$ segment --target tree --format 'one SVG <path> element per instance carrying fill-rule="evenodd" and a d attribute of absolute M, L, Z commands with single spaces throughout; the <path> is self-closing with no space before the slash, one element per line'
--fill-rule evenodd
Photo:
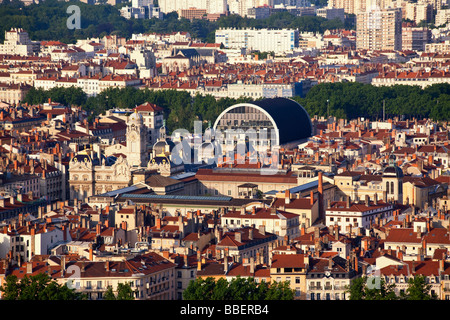
<path fill-rule="evenodd" d="M 112 286 L 108 286 L 107 289 L 104 294 L 103 297 L 104 300 L 116 300 L 116 297 L 113 291 Z"/>
<path fill-rule="evenodd" d="M 62 285 L 58 283 L 46 274 L 42 273 L 30 276 L 26 275 L 20 280 L 14 275 L 8 275 L 4 284 L 0 288 L 1 293 L 2 291 L 2 299 L 7 300 L 80 300 L 85 299 L 84 295 L 76 292 L 65 285 Z"/>
<path fill-rule="evenodd" d="M 373 280 L 366 276 L 364 276 L 354 280 L 350 286 L 347 291 L 350 295 L 350 300 L 397 300 L 398 298 L 396 295 L 394 290 L 395 286 L 394 284 L 387 284 L 383 278 L 378 278 L 379 282 L 372 286 L 368 285 L 368 280 Z"/>
<path fill-rule="evenodd" d="M 134 300 L 134 293 L 135 293 L 132 289 L 129 283 L 120 283 L 118 284 L 116 300 Z"/>
<path fill-rule="evenodd" d="M 289 282 L 275 282 L 267 283 L 265 282 L 257 283 L 253 277 L 242 277 L 238 276 L 228 281 L 224 277 L 216 281 L 211 277 L 201 278 L 191 281 L 183 293 L 184 299 L 189 300 L 292 300 L 294 297 L 294 290 L 290 289 Z"/>
<path fill-rule="evenodd" d="M 130 284 L 128 283 L 119 283 L 117 289 L 117 293 L 115 294 L 113 290 L 112 286 L 108 286 L 103 296 L 104 301 L 105 300 L 134 300 L 134 295 L 137 290 L 133 291 Z"/>
<path fill-rule="evenodd" d="M 427 284 L 424 275 L 419 275 L 408 280 L 408 287 L 406 293 L 403 297 L 403 299 L 410 300 L 434 300 L 438 298 L 434 295 L 430 295 L 431 284 Z"/>

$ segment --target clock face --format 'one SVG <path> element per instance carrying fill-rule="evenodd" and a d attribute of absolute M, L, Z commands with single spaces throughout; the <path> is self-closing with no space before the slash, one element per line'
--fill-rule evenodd
<path fill-rule="evenodd" d="M 138 136 L 136 132 L 130 132 L 129 135 L 129 140 L 132 141 L 136 141 L 138 140 Z"/>

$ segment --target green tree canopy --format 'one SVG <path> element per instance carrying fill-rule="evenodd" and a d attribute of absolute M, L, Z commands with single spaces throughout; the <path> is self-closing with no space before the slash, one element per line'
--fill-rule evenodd
<path fill-rule="evenodd" d="M 269 283 L 263 282 L 257 283 L 253 277 L 242 277 L 238 276 L 229 281 L 223 278 L 221 278 L 216 281 L 211 277 L 204 278 L 200 278 L 191 281 L 183 293 L 184 300 L 292 300 L 294 297 L 294 290 L 290 289 L 289 282 L 273 282 Z"/>
<path fill-rule="evenodd" d="M 438 298 L 434 295 L 430 295 L 431 284 L 426 284 L 426 279 L 423 275 L 419 275 L 408 280 L 408 287 L 406 293 L 403 297 L 403 299 L 410 300 L 434 300 Z"/>
<path fill-rule="evenodd" d="M 78 293 L 64 285 L 59 284 L 49 276 L 43 273 L 30 276 L 26 275 L 20 280 L 14 275 L 10 275 L 6 277 L 5 282 L 0 288 L 2 295 L 2 299 L 7 300 L 81 300 L 85 298 L 83 294 Z"/>
<path fill-rule="evenodd" d="M 350 295 L 350 300 L 397 300 L 398 298 L 396 295 L 394 290 L 395 286 L 394 284 L 387 284 L 382 277 L 377 279 L 370 277 L 365 276 L 354 279 L 347 291 Z M 371 283 L 372 285 L 369 284 L 370 281 L 380 281 Z"/>

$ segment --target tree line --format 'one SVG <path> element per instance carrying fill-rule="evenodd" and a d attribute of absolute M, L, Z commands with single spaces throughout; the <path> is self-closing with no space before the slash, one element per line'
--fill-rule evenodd
<path fill-rule="evenodd" d="M 226 97 L 216 100 L 213 96 L 209 95 L 205 96 L 198 94 L 193 97 L 186 91 L 138 89 L 132 87 L 120 88 L 109 88 L 94 96 L 87 96 L 85 92 L 80 88 L 72 87 L 67 88 L 57 87 L 47 90 L 32 87 L 29 91 L 22 102 L 31 105 L 36 105 L 46 103 L 48 99 L 69 106 L 79 106 L 89 113 L 90 120 L 97 116 L 105 114 L 107 110 L 114 109 L 131 109 L 146 102 L 149 102 L 163 108 L 166 121 L 166 126 L 169 132 L 181 128 L 192 131 L 194 127 L 194 121 L 203 121 L 205 130 L 209 122 L 213 124 L 222 111 L 235 104 L 250 101 L 250 98 L 242 97 L 237 99 Z"/>
<path fill-rule="evenodd" d="M 450 84 L 434 84 L 423 89 L 419 86 L 401 85 L 376 87 L 370 84 L 366 84 L 351 82 L 341 82 L 339 83 L 323 83 L 312 87 L 308 92 L 305 97 L 294 97 L 293 99 L 300 103 L 310 115 L 327 116 L 327 114 L 338 118 L 353 119 L 360 117 L 364 117 L 372 120 L 379 120 L 383 119 L 383 113 L 386 120 L 393 117 L 406 118 L 430 118 L 436 121 L 447 121 L 450 117 Z"/>
<path fill-rule="evenodd" d="M 255 278 L 238 276 L 228 281 L 224 277 L 217 280 L 211 277 L 192 279 L 188 286 L 183 292 L 183 299 L 188 300 L 293 300 L 295 296 L 295 291 L 291 289 L 288 281 L 280 282 L 256 282 Z M 3 300 L 86 300 L 87 296 L 63 284 L 59 284 L 47 274 L 41 273 L 34 275 L 26 275 L 20 279 L 14 275 L 8 275 L 0 288 Z M 439 298 L 430 292 L 431 284 L 427 283 L 424 276 L 417 276 L 408 280 L 406 288 L 397 295 L 395 291 L 395 284 L 388 284 L 381 278 L 377 287 L 367 285 L 369 277 L 363 276 L 353 280 L 346 290 L 350 300 L 434 300 Z M 129 283 L 119 283 L 116 292 L 109 285 L 103 296 L 103 300 L 134 300 L 135 294 Z"/>
<path fill-rule="evenodd" d="M 211 43 L 215 43 L 215 31 L 219 28 L 233 27 L 268 28 L 297 28 L 301 31 L 322 32 L 329 29 L 336 29 L 352 26 L 338 19 L 330 20 L 321 17 L 311 16 L 304 16 L 298 17 L 288 12 L 276 13 L 265 19 L 253 19 L 236 15 L 223 16 L 216 21 L 209 21 L 205 19 L 195 19 L 191 21 L 184 18 L 179 18 L 176 12 L 166 14 L 163 19 L 126 19 L 120 15 L 120 8 L 123 4 L 112 6 L 108 4 L 92 5 L 75 0 L 64 1 L 48 0 L 35 4 L 25 6 L 20 0 L 4 0 L 0 5 L 0 40 L 4 40 L 4 32 L 13 28 L 22 28 L 28 32 L 33 41 L 56 40 L 69 44 L 74 43 L 79 39 L 84 39 L 94 37 L 102 37 L 109 34 L 114 34 L 130 39 L 133 33 L 146 33 L 151 32 L 162 33 L 184 31 L 189 32 L 192 37 Z M 68 29 L 66 23 L 70 15 L 66 10 L 72 4 L 79 6 L 81 15 L 81 29 Z"/>
<path fill-rule="evenodd" d="M 364 117 L 373 120 L 379 120 L 383 118 L 383 104 L 385 119 L 397 116 L 401 118 L 430 118 L 436 121 L 448 121 L 450 117 L 450 84 L 435 84 L 424 89 L 414 86 L 402 85 L 387 87 L 377 87 L 365 84 L 348 82 L 346 83 L 324 83 L 313 86 L 304 97 L 296 96 L 292 98 L 302 105 L 311 117 L 316 116 L 334 116 L 338 118 L 349 119 Z M 32 87 L 22 102 L 34 105 L 45 103 L 49 98 L 53 101 L 69 106 L 73 105 L 80 106 L 89 113 L 91 118 L 103 114 L 108 110 L 113 108 L 126 109 L 133 108 L 145 102 L 153 103 L 163 108 L 167 127 L 169 131 L 181 128 L 192 131 L 195 121 L 201 121 L 206 125 L 209 121 L 212 125 L 223 110 L 234 104 L 253 101 L 250 97 L 232 98 L 227 97 L 216 99 L 210 95 L 199 95 L 191 96 L 187 91 L 138 89 L 132 87 L 122 88 L 109 88 L 94 96 L 87 96 L 81 88 L 69 87 L 71 88 L 54 88 L 47 90 Z"/>

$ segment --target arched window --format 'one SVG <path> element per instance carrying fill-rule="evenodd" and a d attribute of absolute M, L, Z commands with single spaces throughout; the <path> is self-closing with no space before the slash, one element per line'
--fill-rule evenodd
<path fill-rule="evenodd" d="M 394 183 L 395 182 L 391 181 L 391 194 L 394 194 Z"/>
<path fill-rule="evenodd" d="M 389 183 L 387 180 L 386 185 L 386 194 L 389 194 Z"/>

